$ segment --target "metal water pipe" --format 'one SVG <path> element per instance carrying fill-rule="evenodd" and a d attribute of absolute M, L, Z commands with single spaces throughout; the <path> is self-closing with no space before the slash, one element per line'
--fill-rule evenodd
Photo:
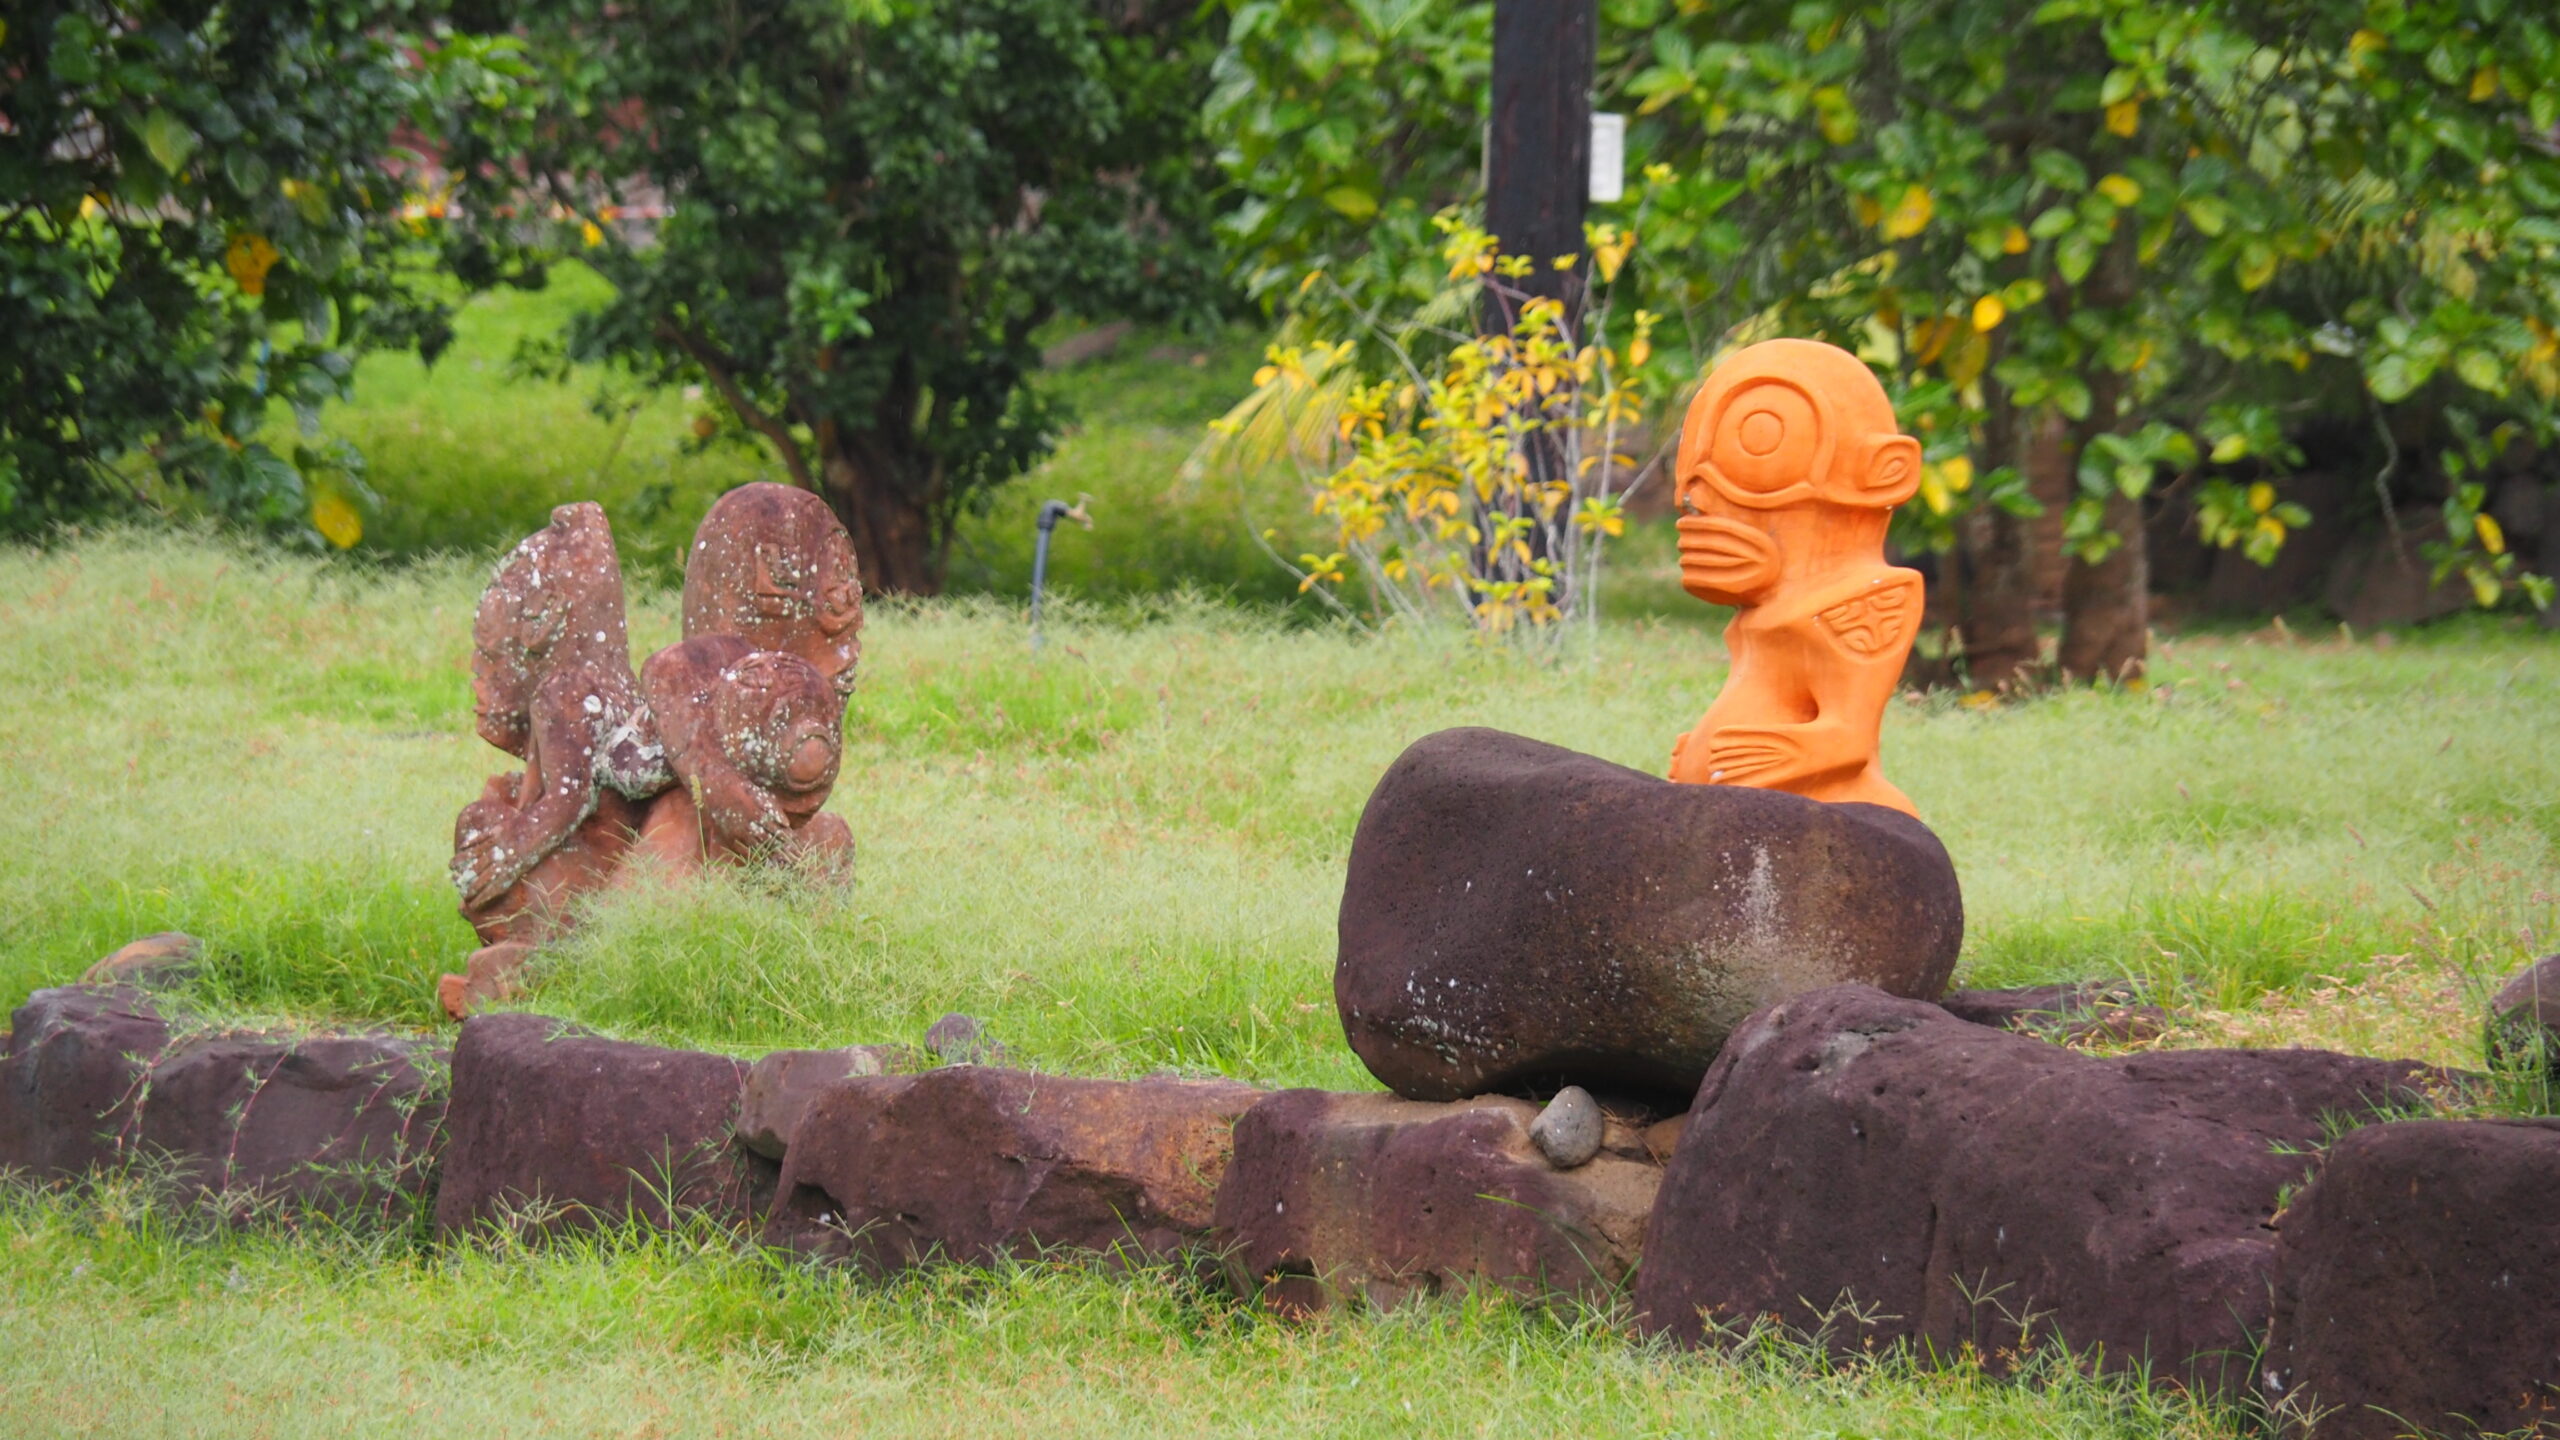
<path fill-rule="evenodd" d="M 1043 643 L 1039 627 L 1048 557 L 1053 532 L 1060 519 L 1072 520 L 1090 530 L 1093 523 L 1086 507 L 1091 497 L 1081 493 L 1075 505 L 1054 498 L 1044 502 L 1038 513 L 1030 608 L 1031 648 L 1037 652 Z"/>

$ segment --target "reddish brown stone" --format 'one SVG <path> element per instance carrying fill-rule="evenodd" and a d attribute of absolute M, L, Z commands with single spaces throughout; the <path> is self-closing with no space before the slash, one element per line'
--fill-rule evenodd
<path fill-rule="evenodd" d="M 1941 992 L 1961 944 L 1963 906 L 1946 850 L 1917 819 L 1877 805 L 1826 803 L 1771 789 L 1676 783 L 1525 737 L 1473 728 L 1444 731 L 1414 742 L 1379 781 L 1355 832 L 1340 913 L 1335 993 L 1349 1043 L 1380 1081 L 1411 1099 L 1448 1100 L 1491 1091 L 1540 1094 L 1574 1082 L 1601 1094 L 1637 1088 L 1686 1098 L 1734 1026 L 1755 1009 L 1788 994 L 1852 980 L 1927 999 Z"/>
<path fill-rule="evenodd" d="M 0 1065 L 0 1167 L 46 1180 L 135 1165 L 176 1185 L 179 1196 L 239 1213 L 270 1207 L 335 1211 L 394 1206 L 422 1189 L 440 1137 L 442 1051 L 424 1041 L 377 1033 L 307 1036 L 251 1032 L 196 1032 L 177 1038 L 150 998 L 134 988 L 75 986 L 36 992 L 16 1013 Z"/>
<path fill-rule="evenodd" d="M 956 1066 L 911 1076 L 853 1077 L 828 1086 L 805 1111 L 791 1139 L 769 1241 L 886 1270 L 932 1257 L 971 1262 L 1053 1248 L 1159 1257 L 1203 1239 L 1232 1146 L 1232 1126 L 1264 1092 L 1234 1082 L 1158 1079 L 1124 1082 L 1051 1076 L 982 1066 Z"/>
<path fill-rule="evenodd" d="M 661 746 L 629 662 L 621 575 L 610 529 L 600 507 L 586 502 L 557 508 L 549 525 L 522 543 L 504 560 L 483 596 L 474 622 L 473 689 L 479 734 L 491 744 L 527 762 L 521 773 L 494 778 L 457 820 L 452 872 L 466 915 L 484 941 L 539 940 L 556 928 L 567 898 L 610 873 L 634 833 L 634 815 L 602 801 L 606 793 L 637 803 L 665 788 L 669 779 Z"/>
<path fill-rule="evenodd" d="M 645 849 L 674 872 L 686 872 L 709 860 L 790 859 L 809 854 L 839 862 L 851 859 L 852 839 L 844 821 L 821 811 L 836 779 L 841 756 L 842 701 L 815 667 L 788 653 L 755 650 L 734 634 L 691 639 L 657 653 L 644 666 L 644 686 L 678 784 L 653 802 L 642 830 Z"/>
<path fill-rule="evenodd" d="M 735 634 L 755 649 L 794 655 L 812 665 L 842 699 L 851 693 L 859 651 L 863 592 L 855 553 L 843 525 L 819 496 L 791 486 L 759 481 L 728 491 L 714 504 L 697 529 L 687 561 L 683 600 L 683 633 L 688 639 Z"/>
<path fill-rule="evenodd" d="M 2499 1062 L 2516 1069 L 2549 1071 L 2560 1065 L 2560 953 L 2541 958 L 2506 981 L 2490 1000 L 2487 1049 Z"/>
<path fill-rule="evenodd" d="M 610 1224 L 630 1215 L 661 1226 L 679 1215 L 701 1213 L 735 1226 L 749 1223 L 760 1204 L 758 1177 L 730 1142 L 747 1068 L 734 1058 L 604 1039 L 538 1014 L 490 1014 L 466 1020 L 454 1053 L 448 1143 L 434 1214 L 438 1229 L 451 1232 L 531 1214 L 549 1225 Z"/>
<path fill-rule="evenodd" d="M 914 1068 L 914 1055 L 903 1047 L 882 1045 L 823 1050 L 787 1050 L 768 1053 L 750 1066 L 735 1130 L 740 1144 L 754 1153 L 777 1161 L 784 1158 L 802 1117 L 816 1097 L 829 1086 L 850 1076 L 875 1076 Z"/>
<path fill-rule="evenodd" d="M 2392 1440 L 2411 1433 L 2560 1434 L 2560 1217 L 2551 1200 L 2560 1190 L 2560 1120 L 2430 1121 L 2377 1125 L 2353 1131 L 2331 1147 L 2319 1176 L 2281 1217 L 2272 1323 L 2259 1379 L 2265 1401 L 2296 1421 L 2317 1416 L 2310 1428 L 2317 1440 Z"/>
<path fill-rule="evenodd" d="M 123 1163 L 123 1137 L 130 1132 L 147 1065 L 169 1046 L 169 1027 L 148 995 L 133 986 L 93 987 L 84 985 L 37 990 L 14 1013 L 5 1051 L 0 1053 L 0 1169 L 18 1170 L 40 1179 L 67 1177 Z"/>
<path fill-rule="evenodd" d="M 2229 1391 L 2249 1383 L 2253 1338 L 2265 1332 L 2276 1211 L 2286 1190 L 2308 1178 L 2329 1125 L 2416 1100 L 2443 1076 L 2420 1065 L 2302 1050 L 2156 1052 L 2105 1059 L 1957 1019 L 1938 1007 L 1847 985 L 1793 998 L 1757 1014 L 1736 1033 L 1704 1083 L 1662 1187 L 1635 1296 L 1641 1325 L 1694 1343 L 1706 1318 L 1734 1325 L 1765 1319 L 1825 1335 L 1844 1353 L 1906 1341 L 1939 1358 L 1973 1347 L 1996 1367 L 2056 1338 L 2113 1370 L 2148 1361 L 2157 1375 Z"/>
<path fill-rule="evenodd" d="M 1486 1284 L 1534 1297 L 1558 1293 L 1597 1296 L 1622 1285 L 1636 1263 L 1661 1173 L 1635 1128 L 1612 1118 L 1599 1157 L 1569 1170 L 1557 1170 L 1541 1156 L 1529 1133 L 1540 1107 L 1528 1101 L 1492 1096 L 1444 1105 L 1383 1096 L 1294 1089 L 1255 1105 L 1236 1126 L 1235 1154 L 1217 1195 L 1216 1220 L 1230 1281 L 1243 1294 L 1298 1314 L 1348 1299 L 1384 1306 L 1412 1297 Z"/>
<path fill-rule="evenodd" d="M 184 932 L 168 930 L 131 941 L 94 963 L 82 976 L 83 985 L 137 984 L 146 986 L 178 978 L 193 970 L 202 955 L 201 941 Z"/>
<path fill-rule="evenodd" d="M 2087 1041 L 2126 1043 L 2155 1038 L 2166 1031 L 2169 1014 L 2159 1006 L 2141 1003 L 2128 986 L 2103 982 L 2083 982 L 2024 987 L 1954 991 L 1937 1002 L 1961 1020 L 2013 1030 L 2066 1044 Z"/>

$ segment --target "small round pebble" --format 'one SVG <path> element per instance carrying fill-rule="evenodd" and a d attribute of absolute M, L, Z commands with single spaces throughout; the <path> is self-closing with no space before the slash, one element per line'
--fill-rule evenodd
<path fill-rule="evenodd" d="M 1604 1139 L 1604 1116 L 1595 1099 L 1580 1086 L 1567 1086 L 1552 1099 L 1530 1127 L 1530 1138 L 1550 1164 L 1559 1169 L 1573 1169 L 1587 1163 L 1599 1153 Z"/>

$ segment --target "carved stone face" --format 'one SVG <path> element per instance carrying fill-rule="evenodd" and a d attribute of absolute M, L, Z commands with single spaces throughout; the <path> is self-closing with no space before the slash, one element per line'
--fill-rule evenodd
<path fill-rule="evenodd" d="M 841 698 L 850 694 L 858 657 L 862 608 L 858 563 L 848 535 L 822 499 L 792 486 L 757 482 L 731 491 L 715 503 L 697 531 L 687 563 L 683 610 L 686 637 L 735 633 L 759 649 L 795 655 L 811 664 Z"/>
<path fill-rule="evenodd" d="M 1718 366 L 1689 408 L 1677 464 L 1678 494 L 1684 512 L 1677 524 L 1684 588 L 1703 600 L 1737 606 L 1761 603 L 1790 573 L 1870 550 L 1880 563 L 1885 517 L 1918 486 L 1920 453 L 1917 442 L 1898 433 L 1889 402 L 1871 372 L 1846 351 L 1812 342 L 1781 340 L 1748 347 Z"/>
<path fill-rule="evenodd" d="M 747 656 L 720 674 L 713 715 L 720 750 L 743 775 L 771 793 L 778 807 L 799 820 L 817 812 L 830 794 L 840 766 L 842 702 L 819 670 L 795 656 L 762 650 Z"/>

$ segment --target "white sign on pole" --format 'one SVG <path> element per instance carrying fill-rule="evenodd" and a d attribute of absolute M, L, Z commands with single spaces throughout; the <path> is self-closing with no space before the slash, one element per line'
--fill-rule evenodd
<path fill-rule="evenodd" d="M 1624 192 L 1624 165 L 1626 118 L 1625 114 L 1594 112 L 1591 117 L 1590 156 L 1588 200 L 1593 203 L 1613 203 L 1622 199 Z"/>

